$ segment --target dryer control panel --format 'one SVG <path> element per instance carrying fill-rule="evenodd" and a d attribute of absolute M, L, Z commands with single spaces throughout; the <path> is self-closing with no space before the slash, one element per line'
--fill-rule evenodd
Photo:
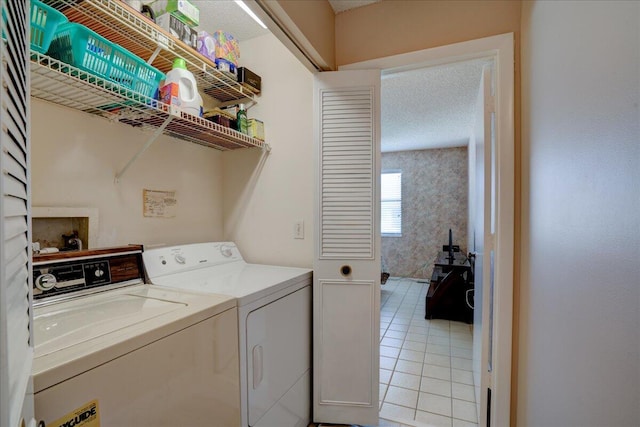
<path fill-rule="evenodd" d="M 147 274 L 149 278 L 154 278 L 166 275 L 182 273 L 188 271 L 244 261 L 235 243 L 231 242 L 208 242 L 206 243 L 199 243 L 150 249 L 145 251 L 143 255 L 144 263 Z"/>
<path fill-rule="evenodd" d="M 143 283 L 141 250 L 125 247 L 130 250 L 125 252 L 81 251 L 73 253 L 63 253 L 59 256 L 49 256 L 45 259 L 40 260 L 34 256 L 33 269 L 33 295 L 36 300 L 69 293 L 80 294 L 93 292 L 107 286 L 113 287 L 123 284 Z"/>

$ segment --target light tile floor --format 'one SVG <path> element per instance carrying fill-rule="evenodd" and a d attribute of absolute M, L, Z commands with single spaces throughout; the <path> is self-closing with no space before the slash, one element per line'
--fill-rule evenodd
<path fill-rule="evenodd" d="M 413 279 L 391 277 L 381 286 L 380 399 L 379 427 L 477 427 L 476 405 L 472 371 L 472 326 L 465 323 L 439 319 L 425 320 L 425 298 L 429 283 L 421 283 Z M 313 423 L 309 426 L 322 427 L 330 425 Z"/>
<path fill-rule="evenodd" d="M 425 320 L 425 298 L 429 283 L 420 283 L 413 279 L 391 277 L 381 288 L 380 397 L 380 426 L 389 427 L 420 426 L 464 427 L 477 426 L 476 406 L 472 370 L 472 326 L 465 323 L 439 319 Z"/>

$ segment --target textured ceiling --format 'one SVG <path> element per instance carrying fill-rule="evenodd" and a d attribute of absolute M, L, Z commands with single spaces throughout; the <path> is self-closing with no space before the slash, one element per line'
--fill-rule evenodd
<path fill-rule="evenodd" d="M 347 10 L 352 9 L 380 1 L 382 0 L 328 0 L 336 14 Z"/>
<path fill-rule="evenodd" d="M 474 110 L 479 88 L 482 68 L 487 60 L 468 61 L 383 75 L 381 89 L 382 128 L 381 145 L 382 152 L 452 147 L 467 145 L 474 119 Z"/>
<path fill-rule="evenodd" d="M 269 30 L 262 28 L 232 0 L 191 0 L 191 2 L 199 8 L 200 14 L 200 24 L 198 28 L 199 31 L 203 30 L 209 33 L 219 30 L 222 30 L 233 35 L 239 41 L 243 41 L 269 33 Z"/>

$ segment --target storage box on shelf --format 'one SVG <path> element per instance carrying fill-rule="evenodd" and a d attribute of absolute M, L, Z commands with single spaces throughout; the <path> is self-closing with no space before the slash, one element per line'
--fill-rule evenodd
<path fill-rule="evenodd" d="M 158 16 L 169 13 L 173 14 L 181 20 L 190 26 L 195 27 L 199 25 L 199 21 L 200 13 L 198 7 L 190 2 L 189 0 L 156 0 L 149 5 L 157 17 Z"/>
<path fill-rule="evenodd" d="M 264 123 L 260 120 L 253 118 L 247 120 L 247 134 L 252 137 L 263 141 L 265 140 L 264 127 Z"/>
<path fill-rule="evenodd" d="M 198 35 L 197 51 L 213 61 L 219 59 L 223 59 L 233 65 L 234 69 L 238 66 L 238 62 L 240 55 L 239 45 L 234 36 L 221 30 L 217 30 L 212 35 L 202 30 Z"/>
<path fill-rule="evenodd" d="M 261 77 L 255 73 L 245 67 L 239 67 L 237 71 L 238 73 L 238 82 L 242 84 L 244 87 L 257 94 L 259 94 L 261 90 Z"/>
<path fill-rule="evenodd" d="M 155 20 L 156 24 L 184 43 L 193 48 L 197 48 L 197 31 L 189 26 L 172 13 L 166 13 L 156 17 Z"/>

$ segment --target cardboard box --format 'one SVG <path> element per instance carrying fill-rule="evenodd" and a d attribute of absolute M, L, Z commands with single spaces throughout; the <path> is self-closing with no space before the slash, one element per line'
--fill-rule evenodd
<path fill-rule="evenodd" d="M 229 128 L 236 129 L 236 120 L 230 119 L 230 118 L 223 115 L 217 114 L 212 115 L 204 114 L 203 117 L 212 122 L 223 126 Z"/>
<path fill-rule="evenodd" d="M 219 58 L 227 60 L 237 67 L 240 56 L 240 52 L 238 43 L 232 35 L 221 31 L 217 31 L 212 35 L 202 30 L 198 35 L 197 51 L 213 61 Z"/>
<path fill-rule="evenodd" d="M 249 136 L 263 141 L 265 140 L 264 130 L 264 126 L 263 122 L 254 118 L 250 118 L 252 119 L 248 119 L 247 128 L 247 132 Z"/>
<path fill-rule="evenodd" d="M 166 104 L 172 105 L 179 106 L 181 105 L 181 101 L 179 95 L 179 83 L 170 83 L 163 86 L 159 88 L 159 100 Z"/>
<path fill-rule="evenodd" d="M 238 82 L 242 83 L 246 87 L 252 91 L 258 93 L 261 91 L 261 77 L 244 67 L 240 67 L 237 69 L 238 73 Z"/>
<path fill-rule="evenodd" d="M 188 0 L 157 0 L 149 5 L 153 11 L 156 17 L 163 15 L 167 13 L 172 13 L 190 26 L 195 27 L 199 25 L 199 9 Z"/>
<path fill-rule="evenodd" d="M 236 77 L 237 79 L 237 71 L 235 65 L 231 62 L 225 59 L 221 58 L 216 58 L 215 60 L 216 68 L 219 70 L 235 79 Z"/>
<path fill-rule="evenodd" d="M 173 13 L 166 13 L 156 18 L 156 24 L 167 31 L 172 35 L 194 49 L 197 47 L 197 31 L 192 28 Z"/>

